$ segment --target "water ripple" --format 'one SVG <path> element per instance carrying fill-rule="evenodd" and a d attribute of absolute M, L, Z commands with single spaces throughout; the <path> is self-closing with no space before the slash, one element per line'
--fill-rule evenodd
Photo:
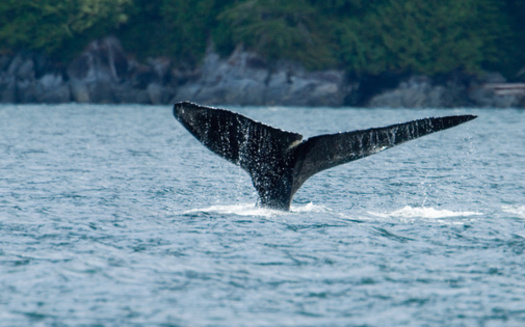
<path fill-rule="evenodd" d="M 468 126 L 456 128 L 314 176 L 297 193 L 290 213 L 255 207 L 256 196 L 247 173 L 211 154 L 172 120 L 170 108 L 134 106 L 5 106 L 0 106 L 0 154 L 0 326 L 122 326 L 271 326 L 420 326 L 433 325 L 456 326 L 525 325 L 524 224 L 525 160 L 521 111 L 475 111 L 480 117 Z M 326 132 L 386 125 L 419 117 L 461 113 L 465 110 L 348 110 L 293 108 L 234 108 L 252 117 L 308 136 Z"/>

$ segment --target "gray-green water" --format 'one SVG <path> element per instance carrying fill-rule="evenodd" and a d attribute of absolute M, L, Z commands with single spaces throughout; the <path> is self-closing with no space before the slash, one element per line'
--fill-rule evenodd
<path fill-rule="evenodd" d="M 309 180 L 296 195 L 290 213 L 255 208 L 256 194 L 246 173 L 208 151 L 173 119 L 170 107 L 62 105 L 58 106 L 0 106 L 0 326 L 453 326 L 521 326 L 525 325 L 525 111 L 515 110 L 399 110 L 283 108 L 232 108 L 260 121 L 307 136 L 381 126 L 423 117 L 467 113 L 478 114 L 479 118 L 464 125 L 419 139 L 370 157 L 320 173 Z"/>

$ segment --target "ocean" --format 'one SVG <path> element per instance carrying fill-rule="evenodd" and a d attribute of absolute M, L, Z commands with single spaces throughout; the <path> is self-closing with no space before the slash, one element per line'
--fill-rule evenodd
<path fill-rule="evenodd" d="M 375 155 L 319 173 L 309 179 L 295 195 L 290 213 L 256 207 L 257 195 L 246 172 L 207 150 L 173 118 L 170 106 L 104 105 L 0 105 L 0 326 L 525 326 L 525 111 L 510 109 L 389 109 L 269 107 L 228 107 L 272 126 L 309 136 L 383 126 L 430 116 L 475 114 L 480 117 L 463 125 L 414 140 Z"/>

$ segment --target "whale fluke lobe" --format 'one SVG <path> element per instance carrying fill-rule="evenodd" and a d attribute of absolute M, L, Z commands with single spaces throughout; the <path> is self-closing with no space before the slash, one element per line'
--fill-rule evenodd
<path fill-rule="evenodd" d="M 288 211 L 295 193 L 309 177 L 323 170 L 374 154 L 410 140 L 458 125 L 477 117 L 473 115 L 464 115 L 421 119 L 409 122 L 378 128 L 326 135 L 317 136 L 304 140 L 302 135 L 278 129 L 253 120 L 245 116 L 226 110 L 199 105 L 189 102 L 181 102 L 174 105 L 174 116 L 189 132 L 212 151 L 244 169 L 250 174 L 253 184 L 259 195 L 259 205 Z"/>
<path fill-rule="evenodd" d="M 297 151 L 297 163 L 293 189 L 296 192 L 304 182 L 315 173 L 380 152 L 410 140 L 452 127 L 476 118 L 472 115 L 462 115 L 434 118 L 426 118 L 385 127 L 326 135 L 315 136 L 301 143 Z"/>

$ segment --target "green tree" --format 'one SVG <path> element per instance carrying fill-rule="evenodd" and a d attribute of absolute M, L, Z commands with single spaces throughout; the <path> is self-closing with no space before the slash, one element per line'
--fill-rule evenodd
<path fill-rule="evenodd" d="M 1 0 L 0 5 L 0 52 L 28 49 L 40 51 L 66 60 L 82 50 L 89 41 L 113 33 L 122 40 L 127 51 L 140 57 L 157 56 L 168 56 L 182 63 L 198 65 L 211 41 L 222 55 L 228 55 L 237 44 L 242 44 L 272 61 L 283 59 L 298 61 L 311 69 L 342 68 L 357 74 L 377 74 L 388 71 L 434 75 L 458 71 L 474 72 L 484 69 L 500 70 L 509 74 L 515 73 L 525 61 L 525 0 L 291 0 L 287 1 L 269 0 L 159 0 Z"/>
<path fill-rule="evenodd" d="M 190 59 L 191 63 L 196 63 L 201 59 L 212 36 L 214 30 L 218 29 L 218 24 L 217 17 L 223 8 L 234 1 L 222 0 L 197 0 L 193 1 L 177 0 L 165 0 L 161 9 L 165 27 L 168 34 L 168 48 L 171 53 L 177 55 L 177 58 L 183 58 Z"/>
<path fill-rule="evenodd" d="M 126 11 L 132 0 L 73 0 L 69 1 L 59 0 L 43 0 L 39 1 L 29 0 L 3 0 L 0 4 L 0 43 L 3 51 L 25 49 L 42 51 L 48 54 L 55 54 L 64 48 L 64 44 L 76 37 L 84 34 L 89 31 L 104 33 L 118 25 L 124 23 L 127 18 Z"/>
<path fill-rule="evenodd" d="M 126 48 L 141 57 L 156 56 L 162 55 L 171 57 L 180 61 L 195 65 L 203 58 L 208 43 L 214 32 L 218 39 L 226 40 L 227 30 L 223 34 L 219 23 L 216 19 L 222 9 L 228 6 L 234 0 L 197 0 L 193 1 L 181 0 L 165 0 L 154 2 L 147 0 L 135 0 L 135 8 L 131 13 L 129 22 L 118 31 L 118 36 L 122 38 Z"/>
<path fill-rule="evenodd" d="M 495 41 L 510 30 L 501 9 L 494 1 L 458 0 L 435 0 L 423 2 L 415 0 L 407 1 L 393 1 L 367 13 L 361 20 L 351 19 L 340 24 L 340 38 L 342 61 L 349 70 L 368 73 L 377 73 L 385 71 L 403 71 L 423 73 L 431 75 L 459 70 L 470 72 L 478 71 L 483 66 L 496 61 L 500 50 Z"/>
<path fill-rule="evenodd" d="M 322 30 L 317 29 L 317 15 L 316 8 L 307 0 L 286 1 L 268 0 L 253 0 L 241 2 L 219 14 L 219 20 L 227 26 L 231 32 L 231 37 L 234 43 L 240 43 L 270 59 L 274 60 L 282 58 L 297 60 L 311 68 L 320 68 L 336 64 L 328 46 L 324 44 L 326 36 Z"/>

